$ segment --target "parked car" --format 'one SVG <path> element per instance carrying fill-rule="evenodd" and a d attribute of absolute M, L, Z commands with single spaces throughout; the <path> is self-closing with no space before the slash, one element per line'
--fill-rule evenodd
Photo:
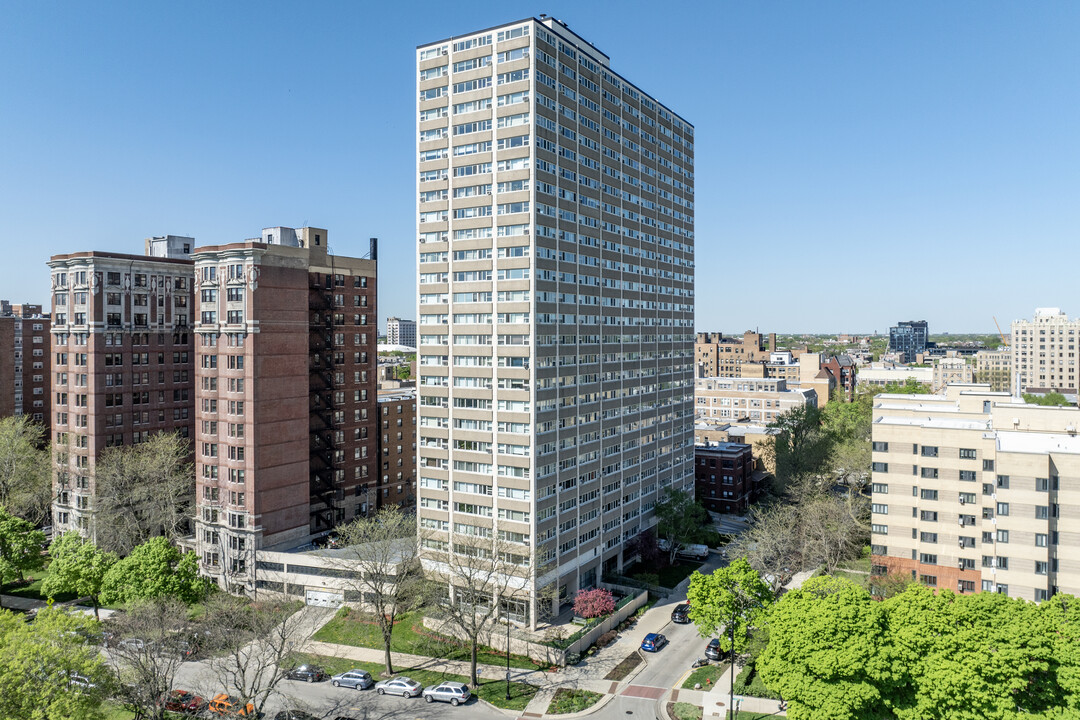
<path fill-rule="evenodd" d="M 721 657 L 721 652 L 718 638 L 714 638 L 710 640 L 705 649 L 704 654 L 707 659 L 714 661 L 718 661 Z"/>
<path fill-rule="evenodd" d="M 678 624 L 685 624 L 690 623 L 689 613 L 691 606 L 687 603 L 676 605 L 671 614 L 671 620 Z"/>
<path fill-rule="evenodd" d="M 374 682 L 371 675 L 367 671 L 360 669 L 353 669 L 331 677 L 331 682 L 334 687 L 349 687 L 360 690 L 366 689 L 372 686 Z"/>
<path fill-rule="evenodd" d="M 300 710 L 285 710 L 283 711 L 279 711 L 275 716 L 275 720 L 321 720 L 316 716 Z"/>
<path fill-rule="evenodd" d="M 430 703 L 436 701 L 448 702 L 453 706 L 457 706 L 466 702 L 470 699 L 471 695 L 470 691 L 466 685 L 459 682 L 447 681 L 438 685 L 429 687 L 423 690 L 422 694 L 425 700 Z"/>
<path fill-rule="evenodd" d="M 400 695 L 403 697 L 416 697 L 422 694 L 422 686 L 417 682 L 405 676 L 400 676 L 392 679 L 380 681 L 375 684 L 375 689 L 378 694 L 385 694 Z"/>
<path fill-rule="evenodd" d="M 118 646 L 121 649 L 127 650 L 129 652 L 143 652 L 153 647 L 153 643 L 139 638 L 124 638 L 119 641 Z"/>
<path fill-rule="evenodd" d="M 648 652 L 657 652 L 661 649 L 668 643 L 668 639 L 663 634 L 655 633 L 648 633 L 641 644 L 641 650 Z"/>
<path fill-rule="evenodd" d="M 209 711 L 214 714 L 221 716 L 232 717 L 252 717 L 256 714 L 254 706 L 250 701 L 243 707 L 239 699 L 230 696 L 224 693 L 220 693 L 215 695 L 208 705 Z"/>
<path fill-rule="evenodd" d="M 198 714 L 207 708 L 207 702 L 201 697 L 189 691 L 180 689 L 175 689 L 166 694 L 162 703 L 165 709 L 169 711 L 192 714 Z"/>
<path fill-rule="evenodd" d="M 82 675 L 75 673 L 70 673 L 68 676 L 68 685 L 78 690 L 86 690 L 95 688 L 97 686 L 90 679 Z"/>
<path fill-rule="evenodd" d="M 284 674 L 286 679 L 310 682 L 322 681 L 328 679 L 329 675 L 321 668 L 317 666 L 304 664 L 288 671 Z"/>

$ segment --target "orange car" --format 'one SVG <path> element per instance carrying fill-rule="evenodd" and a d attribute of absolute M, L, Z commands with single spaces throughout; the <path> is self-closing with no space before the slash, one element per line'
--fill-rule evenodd
<path fill-rule="evenodd" d="M 250 702 L 243 706 L 240 705 L 240 700 L 224 693 L 220 693 L 215 695 L 209 704 L 209 709 L 211 713 L 222 716 L 229 717 L 243 717 L 254 716 L 255 711 L 254 705 Z"/>

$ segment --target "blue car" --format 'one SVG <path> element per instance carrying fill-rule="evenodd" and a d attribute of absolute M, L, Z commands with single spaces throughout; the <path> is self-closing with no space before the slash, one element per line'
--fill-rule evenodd
<path fill-rule="evenodd" d="M 648 652 L 656 652 L 663 648 L 668 642 L 667 638 L 663 634 L 655 633 L 651 633 L 646 636 L 641 645 L 641 650 Z"/>

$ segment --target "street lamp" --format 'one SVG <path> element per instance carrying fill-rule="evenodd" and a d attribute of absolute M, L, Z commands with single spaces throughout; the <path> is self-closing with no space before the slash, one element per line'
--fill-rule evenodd
<path fill-rule="evenodd" d="M 506 644 L 506 660 L 507 664 L 506 675 L 506 694 L 505 698 L 508 702 L 511 698 L 510 691 L 510 680 L 511 676 L 510 665 L 510 605 L 508 601 L 504 601 L 506 604 L 507 612 L 506 623 L 507 627 Z"/>
<path fill-rule="evenodd" d="M 735 720 L 736 714 L 734 700 L 735 664 L 735 627 L 738 610 L 752 606 L 763 609 L 763 606 L 758 602 L 753 601 L 748 598 L 744 598 L 732 589 L 734 600 L 732 604 L 732 617 L 729 625 L 730 639 L 730 675 L 729 712 L 728 716 L 731 720 Z"/>

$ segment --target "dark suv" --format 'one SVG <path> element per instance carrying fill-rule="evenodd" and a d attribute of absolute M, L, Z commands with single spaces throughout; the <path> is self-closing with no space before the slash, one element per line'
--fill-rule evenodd
<path fill-rule="evenodd" d="M 706 659 L 713 661 L 718 661 L 721 657 L 721 652 L 718 638 L 712 638 L 706 646 L 704 653 Z"/>
<path fill-rule="evenodd" d="M 686 624 L 690 622 L 689 613 L 691 605 L 684 603 L 676 606 L 672 612 L 671 617 L 672 621 L 678 624 Z"/>

